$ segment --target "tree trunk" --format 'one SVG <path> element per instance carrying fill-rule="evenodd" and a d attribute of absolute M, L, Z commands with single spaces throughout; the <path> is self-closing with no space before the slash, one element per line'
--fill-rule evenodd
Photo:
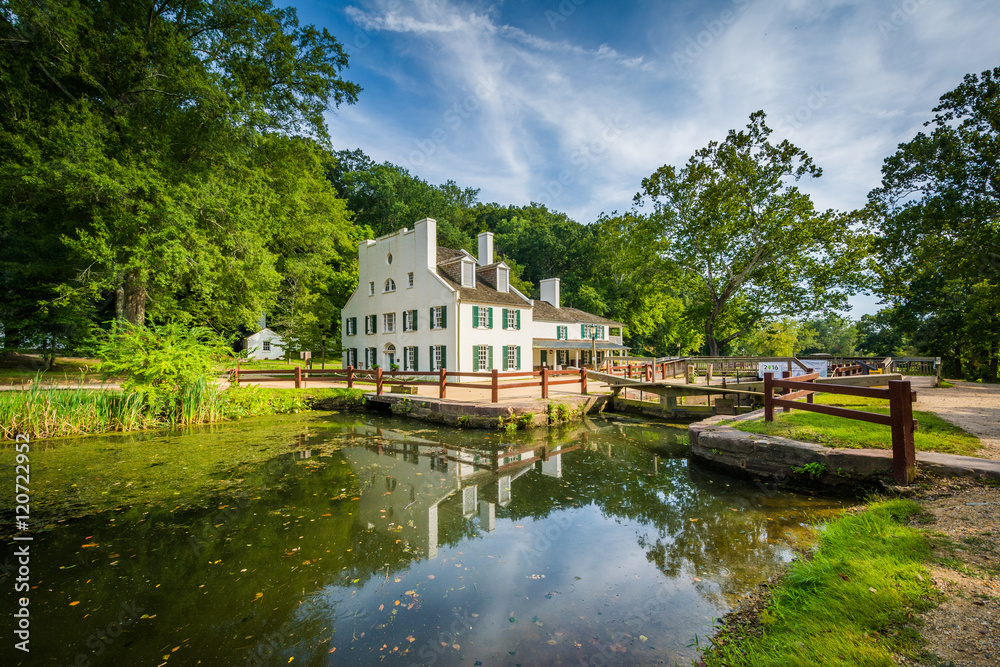
<path fill-rule="evenodd" d="M 124 316 L 127 321 L 134 325 L 140 326 L 144 325 L 147 294 L 144 282 L 135 272 L 128 274 L 124 287 Z"/>
<path fill-rule="evenodd" d="M 123 286 L 119 285 L 116 290 L 115 305 L 115 319 L 118 324 L 122 323 L 124 319 L 125 297 L 125 291 Z"/>
<path fill-rule="evenodd" d="M 706 343 L 709 349 L 709 356 L 714 357 L 719 356 L 719 345 L 714 334 L 714 319 L 710 319 L 706 321 L 705 331 L 706 333 Z"/>

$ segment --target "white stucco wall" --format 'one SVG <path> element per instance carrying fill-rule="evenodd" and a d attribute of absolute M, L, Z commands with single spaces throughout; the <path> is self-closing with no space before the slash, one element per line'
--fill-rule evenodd
<path fill-rule="evenodd" d="M 473 360 L 473 347 L 479 345 L 493 345 L 493 367 L 503 372 L 502 350 L 503 346 L 521 346 L 521 370 L 531 370 L 532 360 L 532 310 L 527 307 L 517 309 L 511 306 L 502 306 L 482 304 L 462 303 L 459 309 L 461 322 L 460 337 L 460 364 L 462 372 L 472 372 L 474 367 Z M 493 329 L 474 328 L 473 323 L 473 306 L 483 309 L 493 308 Z M 521 328 L 517 330 L 503 328 L 502 313 L 504 308 L 521 311 Z M 492 369 L 480 368 L 480 372 L 486 372 Z"/>
<path fill-rule="evenodd" d="M 378 364 L 387 370 L 385 350 L 388 344 L 395 346 L 396 362 L 403 369 L 403 347 L 415 345 L 418 349 L 417 370 L 430 371 L 430 346 L 446 345 L 448 367 L 452 367 L 458 349 L 457 294 L 436 274 L 436 222 L 430 218 L 416 222 L 414 228 L 364 242 L 359 245 L 359 284 L 342 311 L 342 344 L 345 349 L 358 349 L 358 366 L 364 366 L 364 348 L 375 347 L 378 351 Z M 430 310 L 431 306 L 447 306 L 446 329 L 430 330 Z M 403 332 L 403 310 L 417 310 L 417 329 L 413 332 Z M 395 313 L 396 325 L 394 333 L 385 333 L 383 325 L 384 313 Z M 377 315 L 377 334 L 365 334 L 365 315 Z M 357 335 L 347 336 L 346 319 L 357 317 Z M 384 292 L 386 279 L 394 280 L 396 291 Z M 369 293 L 369 282 L 375 282 L 375 295 Z M 408 286 L 408 273 L 413 273 L 413 287 Z M 393 262 L 387 261 L 391 253 Z M 343 358 L 346 365 L 346 353 Z"/>

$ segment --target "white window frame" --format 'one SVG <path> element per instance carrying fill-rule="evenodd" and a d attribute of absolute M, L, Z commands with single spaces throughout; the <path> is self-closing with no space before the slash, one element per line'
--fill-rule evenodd
<path fill-rule="evenodd" d="M 507 316 L 507 324 L 506 328 L 516 330 L 517 328 L 517 319 L 518 309 L 510 308 L 512 309 L 508 309 Z"/>
<path fill-rule="evenodd" d="M 408 284 L 407 287 L 409 288 L 413 288 L 414 286 L 414 273 L 410 271 L 407 275 Z"/>
<path fill-rule="evenodd" d="M 441 325 L 442 320 L 442 316 L 443 306 L 434 306 L 433 309 L 434 315 L 431 328 L 437 330 L 444 328 Z"/>
<path fill-rule="evenodd" d="M 440 371 L 441 367 L 441 345 L 432 346 L 431 371 Z"/>
<path fill-rule="evenodd" d="M 369 285 L 369 296 L 374 296 L 375 294 L 375 282 L 370 280 Z"/>
<path fill-rule="evenodd" d="M 383 313 L 383 333 L 395 333 L 395 311 L 390 313 Z"/>
<path fill-rule="evenodd" d="M 357 335 L 356 318 L 347 317 L 346 320 L 346 335 L 351 336 Z"/>
<path fill-rule="evenodd" d="M 266 340 L 262 341 L 262 351 L 267 352 L 271 351 L 270 350 L 270 340 Z"/>
<path fill-rule="evenodd" d="M 461 286 L 469 288 L 475 288 L 475 264 L 470 261 L 461 261 Z"/>
<path fill-rule="evenodd" d="M 507 346 L 507 366 L 509 370 L 520 370 L 517 364 L 517 358 L 518 346 Z"/>
<path fill-rule="evenodd" d="M 489 322 L 490 308 L 485 306 L 480 306 L 478 309 L 478 322 L 474 325 L 478 328 L 482 328 L 484 329 L 489 327 Z"/>
<path fill-rule="evenodd" d="M 480 372 L 488 371 L 491 370 L 489 366 L 489 346 L 485 345 L 478 345 L 479 366 Z"/>
<path fill-rule="evenodd" d="M 396 286 L 394 280 L 388 277 L 384 285 L 383 293 L 387 293 L 396 291 Z"/>
<path fill-rule="evenodd" d="M 414 360 L 414 354 L 415 346 L 408 346 L 404 348 L 404 370 L 409 371 L 416 371 Z"/>

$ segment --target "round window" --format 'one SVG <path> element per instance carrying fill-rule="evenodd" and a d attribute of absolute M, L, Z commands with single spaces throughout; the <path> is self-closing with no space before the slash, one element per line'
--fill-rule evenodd
<path fill-rule="evenodd" d="M 392 255 L 393 254 L 389 253 L 387 255 L 387 264 L 391 264 L 392 262 Z"/>

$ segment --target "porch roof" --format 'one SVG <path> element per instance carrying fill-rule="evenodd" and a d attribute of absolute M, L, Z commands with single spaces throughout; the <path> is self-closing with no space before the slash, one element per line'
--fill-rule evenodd
<path fill-rule="evenodd" d="M 594 346 L 593 341 L 579 340 L 572 341 L 568 340 L 540 339 L 533 339 L 533 349 L 554 350 L 592 350 Z M 596 341 L 596 349 L 605 351 L 610 350 L 629 350 L 630 348 L 617 343 L 605 341 Z"/>

